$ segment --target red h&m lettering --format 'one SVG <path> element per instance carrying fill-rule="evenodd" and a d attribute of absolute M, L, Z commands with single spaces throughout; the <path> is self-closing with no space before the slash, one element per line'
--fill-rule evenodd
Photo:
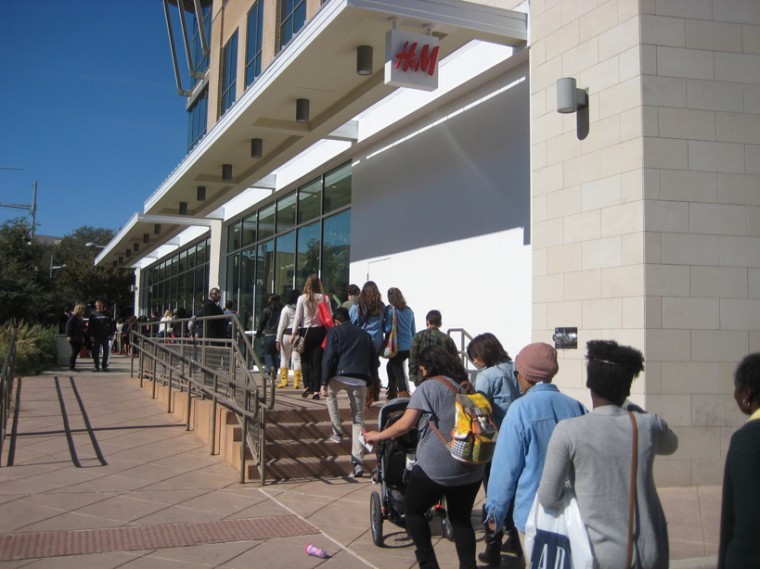
<path fill-rule="evenodd" d="M 428 43 L 424 45 L 418 57 L 417 52 L 418 43 L 414 42 L 410 45 L 409 41 L 406 41 L 401 51 L 396 54 L 396 69 L 400 68 L 405 72 L 410 70 L 427 72 L 431 77 L 435 71 L 439 50 L 439 46 L 434 47 L 431 52 Z"/>

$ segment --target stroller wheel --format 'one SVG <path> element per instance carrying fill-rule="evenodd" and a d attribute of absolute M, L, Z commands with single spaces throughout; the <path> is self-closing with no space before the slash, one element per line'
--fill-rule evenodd
<path fill-rule="evenodd" d="M 373 541 L 376 546 L 381 547 L 383 546 L 382 528 L 383 522 L 383 514 L 380 496 L 378 492 L 372 492 L 370 499 L 370 527 Z"/>
<path fill-rule="evenodd" d="M 451 523 L 447 515 L 443 515 L 441 520 L 442 534 L 446 539 L 453 542 L 454 541 L 453 528 Z"/>

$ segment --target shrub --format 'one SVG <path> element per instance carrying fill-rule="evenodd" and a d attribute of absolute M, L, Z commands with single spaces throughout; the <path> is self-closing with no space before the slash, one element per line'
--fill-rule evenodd
<path fill-rule="evenodd" d="M 55 327 L 46 327 L 38 324 L 30 325 L 22 321 L 18 324 L 8 322 L 0 326 L 0 353 L 4 362 L 12 335 L 14 326 L 17 330 L 15 367 L 13 375 L 20 376 L 35 375 L 46 369 L 54 367 L 56 360 Z"/>

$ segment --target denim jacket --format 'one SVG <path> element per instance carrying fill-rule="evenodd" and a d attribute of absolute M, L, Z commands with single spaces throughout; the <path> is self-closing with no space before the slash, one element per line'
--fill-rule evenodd
<path fill-rule="evenodd" d="M 521 394 L 519 386 L 514 374 L 514 362 L 505 362 L 480 370 L 477 375 L 474 386 L 475 390 L 483 394 L 492 405 L 494 422 L 500 429 L 509 407 Z"/>
<path fill-rule="evenodd" d="M 543 470 L 549 440 L 556 425 L 560 420 L 587 414 L 587 410 L 581 403 L 559 392 L 554 384 L 538 383 L 510 405 L 498 436 L 496 448 L 491 467 L 491 475 L 488 483 L 486 508 L 487 520 L 494 520 L 497 530 L 502 527 L 511 503 L 515 503 L 513 519 L 517 528 L 524 533 L 527 518 L 538 488 Z"/>
<path fill-rule="evenodd" d="M 398 351 L 408 351 L 411 347 L 413 338 L 416 333 L 414 314 L 411 308 L 408 307 L 403 310 L 399 310 L 390 305 L 386 305 L 384 313 L 384 331 L 385 335 L 389 334 L 392 328 L 393 320 L 393 312 L 396 311 L 396 321 L 397 335 Z"/>

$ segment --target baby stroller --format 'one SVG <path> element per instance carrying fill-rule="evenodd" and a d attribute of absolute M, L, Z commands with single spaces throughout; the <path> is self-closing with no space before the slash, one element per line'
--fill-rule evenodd
<path fill-rule="evenodd" d="M 382 528 L 384 519 L 405 528 L 405 516 L 404 495 L 409 472 L 416 462 L 416 451 L 418 439 L 418 433 L 416 427 L 398 439 L 381 441 L 376 444 L 377 465 L 372 480 L 380 484 L 381 492 L 373 491 L 370 497 L 370 525 L 373 542 L 378 547 L 383 547 L 383 537 Z M 402 416 L 409 402 L 409 398 L 396 398 L 383 405 L 378 414 L 378 429 L 382 430 L 392 425 Z M 441 516 L 442 535 L 448 539 L 453 541 L 453 529 L 446 513 L 445 503 L 441 502 L 433 507 L 428 513 L 428 517 Z"/>

